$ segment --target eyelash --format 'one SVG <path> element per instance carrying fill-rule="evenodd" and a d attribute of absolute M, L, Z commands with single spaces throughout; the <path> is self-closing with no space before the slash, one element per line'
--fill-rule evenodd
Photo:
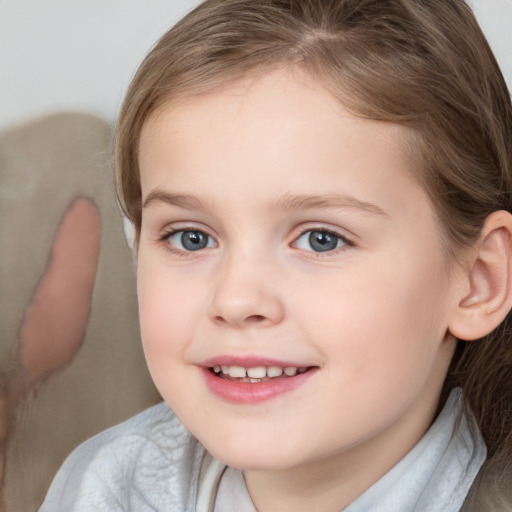
<path fill-rule="evenodd" d="M 337 247 L 331 250 L 323 251 L 305 251 L 315 254 L 316 258 L 331 255 L 347 249 L 347 248 L 355 246 L 354 242 L 345 236 L 333 230 L 322 227 L 309 227 L 301 230 L 294 238 L 292 244 L 296 244 L 305 234 L 317 232 L 327 234 L 333 236 L 343 243 L 342 247 Z M 180 257 L 186 258 L 192 256 L 194 252 L 199 252 L 203 250 L 194 251 L 177 249 L 170 244 L 169 241 L 172 236 L 178 233 L 191 232 L 200 232 L 212 240 L 214 238 L 201 229 L 188 227 L 177 229 L 172 229 L 167 231 L 160 236 L 158 240 L 160 243 L 164 243 L 164 249 L 171 253 Z"/>
<path fill-rule="evenodd" d="M 351 240 L 345 236 L 334 230 L 323 227 L 308 227 L 302 229 L 297 236 L 294 237 L 293 243 L 295 244 L 307 233 L 315 233 L 313 232 L 325 233 L 334 237 L 341 241 L 343 244 L 343 246 L 330 250 L 324 252 L 318 251 L 306 251 L 311 253 L 318 257 L 323 257 L 334 254 L 346 250 L 350 247 L 354 247 L 356 244 Z"/>
<path fill-rule="evenodd" d="M 193 227 L 184 227 L 177 229 L 171 229 L 165 232 L 159 237 L 158 241 L 164 245 L 164 249 L 172 254 L 183 258 L 187 258 L 193 255 L 194 253 L 200 251 L 184 251 L 176 248 L 172 246 L 169 242 L 170 238 L 174 235 L 178 233 L 185 232 L 200 232 L 207 236 L 210 239 L 214 238 L 209 235 L 203 230 Z"/>

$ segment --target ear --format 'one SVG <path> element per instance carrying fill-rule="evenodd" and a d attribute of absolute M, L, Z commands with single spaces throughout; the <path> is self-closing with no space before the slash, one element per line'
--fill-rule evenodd
<path fill-rule="evenodd" d="M 457 338 L 464 340 L 473 340 L 481 338 L 493 331 L 504 319 L 512 307 L 512 253 L 511 249 L 512 231 L 512 215 L 505 211 L 496 211 L 487 218 L 480 237 L 472 252 L 467 266 L 468 270 L 465 274 L 465 291 L 458 305 L 449 325 L 449 332 Z"/>

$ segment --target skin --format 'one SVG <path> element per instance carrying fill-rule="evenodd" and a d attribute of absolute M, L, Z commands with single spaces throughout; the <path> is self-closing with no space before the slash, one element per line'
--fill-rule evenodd
<path fill-rule="evenodd" d="M 424 191 L 411 177 L 406 128 L 355 117 L 317 83 L 296 72 L 281 70 L 260 77 L 234 82 L 220 89 L 165 107 L 148 120 L 141 135 L 140 156 L 143 210 L 138 257 L 138 287 L 142 336 L 147 362 L 158 389 L 183 422 L 215 457 L 244 471 L 248 490 L 258 511 L 340 511 L 395 465 L 421 438 L 433 420 L 455 343 L 448 327 L 467 286 L 460 269 L 446 260 L 434 211 Z M 208 389 L 200 366 L 205 360 L 222 355 L 266 357 L 317 369 L 300 387 L 259 404 L 237 404 L 221 399 Z M 185 251 L 177 236 L 164 238 L 171 230 L 196 229 L 208 235 L 208 247 L 198 251 Z M 335 250 L 317 253 L 308 244 L 307 230 L 327 230 L 341 237 Z"/>

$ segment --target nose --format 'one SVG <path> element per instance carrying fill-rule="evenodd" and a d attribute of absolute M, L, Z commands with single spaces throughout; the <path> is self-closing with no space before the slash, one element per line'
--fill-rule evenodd
<path fill-rule="evenodd" d="M 262 327 L 267 327 L 278 324 L 283 320 L 285 311 L 282 291 L 277 283 L 275 272 L 261 262 L 256 261 L 252 258 L 230 258 L 229 261 L 225 261 L 216 275 L 213 296 L 209 308 L 209 315 L 213 322 L 219 325 L 241 328 L 253 326 Z"/>

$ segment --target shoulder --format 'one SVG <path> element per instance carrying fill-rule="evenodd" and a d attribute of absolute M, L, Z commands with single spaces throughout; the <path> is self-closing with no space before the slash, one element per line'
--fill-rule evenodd
<path fill-rule="evenodd" d="M 49 512 L 65 510 L 84 511 L 88 510 L 105 511 L 128 510 L 193 510 L 198 476 L 204 449 L 186 429 L 166 404 L 162 403 L 144 411 L 125 422 L 111 428 L 84 442 L 68 457 L 54 479 L 40 512 Z"/>

